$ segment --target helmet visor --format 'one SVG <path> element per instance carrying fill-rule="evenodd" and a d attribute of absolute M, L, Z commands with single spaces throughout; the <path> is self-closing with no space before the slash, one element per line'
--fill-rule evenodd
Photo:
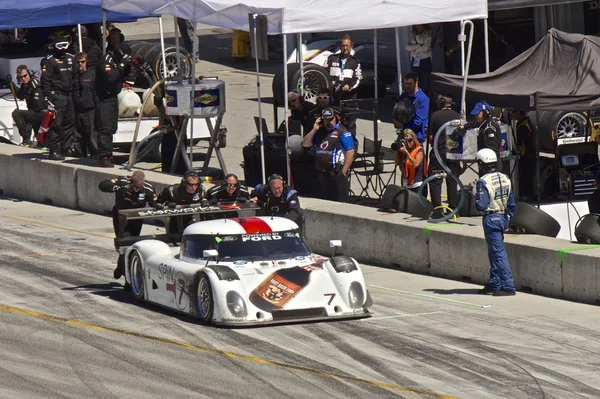
<path fill-rule="evenodd" d="M 69 47 L 69 43 L 67 42 L 57 42 L 59 43 L 55 43 L 55 47 L 60 50 L 65 50 Z"/>

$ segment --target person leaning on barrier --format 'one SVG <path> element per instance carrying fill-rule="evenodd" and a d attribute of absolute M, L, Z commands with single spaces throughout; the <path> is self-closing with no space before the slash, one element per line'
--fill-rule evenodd
<path fill-rule="evenodd" d="M 504 244 L 504 233 L 508 228 L 510 218 L 514 217 L 515 203 L 510 180 L 508 176 L 496 170 L 497 159 L 494 151 L 487 148 L 478 151 L 476 156 L 478 160 L 479 169 L 481 177 L 477 181 L 474 189 L 476 198 L 475 204 L 477 209 L 483 213 L 483 227 L 485 239 L 488 247 L 488 256 L 490 264 L 490 277 L 487 284 L 477 292 L 483 294 L 491 293 L 495 296 L 508 296 L 515 295 L 515 289 L 513 279 Z"/>
<path fill-rule="evenodd" d="M 327 200 L 342 202 L 348 202 L 349 198 L 349 186 L 347 176 L 351 165 L 354 159 L 355 150 L 353 136 L 338 120 L 338 118 L 332 108 L 327 108 L 322 111 L 321 116 L 314 124 L 313 129 L 304 137 L 302 145 L 306 148 L 310 148 L 316 145 L 315 161 L 321 192 L 321 198 Z M 325 135 L 319 142 L 317 132 L 322 131 L 324 126 Z"/>
<path fill-rule="evenodd" d="M 304 217 L 301 209 L 297 191 L 292 188 L 284 182 L 283 178 L 280 175 L 274 174 L 267 178 L 267 184 L 260 184 L 256 186 L 252 194 L 254 196 L 250 200 L 260 206 L 265 216 L 279 216 L 284 217 L 293 221 L 299 226 L 302 232 L 304 224 L 303 221 Z"/>
<path fill-rule="evenodd" d="M 39 81 L 33 75 L 26 65 L 21 65 L 17 67 L 17 79 L 20 86 L 16 93 L 16 97 L 20 100 L 25 100 L 27 106 L 27 110 L 23 110 L 15 109 L 12 114 L 13 119 L 22 138 L 22 145 L 27 146 L 31 145 L 31 127 L 34 131 L 34 135 L 38 131 L 43 119 L 46 105 Z"/>
<path fill-rule="evenodd" d="M 143 208 L 147 206 L 154 206 L 157 198 L 156 194 L 151 184 L 146 182 L 144 173 L 140 171 L 134 171 L 131 177 L 118 177 L 104 180 L 99 183 L 99 189 L 103 192 L 115 192 L 115 204 L 112 210 L 113 227 L 115 234 L 118 238 L 122 238 L 120 233 L 119 210 Z M 132 220 L 127 222 L 127 224 L 124 229 L 125 236 L 139 236 L 143 225 L 143 220 Z M 119 279 L 124 274 L 124 256 L 120 255 L 115 269 L 113 274 L 115 279 Z"/>
<path fill-rule="evenodd" d="M 194 171 L 187 171 L 184 175 L 180 183 L 165 188 L 158 197 L 155 208 L 159 210 L 166 208 L 174 208 L 179 205 L 194 205 L 199 204 L 203 206 L 208 206 L 208 202 L 204 197 L 204 192 L 198 174 Z M 168 228 L 167 230 L 169 234 L 180 234 L 184 232 L 181 229 L 194 222 L 193 216 L 177 216 L 179 217 L 169 219 Z"/>
<path fill-rule="evenodd" d="M 231 173 L 231 174 L 226 175 L 222 183 L 214 186 L 206 192 L 206 198 L 209 202 L 209 204 L 216 204 L 220 202 L 247 202 L 250 197 L 250 195 L 246 186 L 240 184 L 236 175 Z"/>

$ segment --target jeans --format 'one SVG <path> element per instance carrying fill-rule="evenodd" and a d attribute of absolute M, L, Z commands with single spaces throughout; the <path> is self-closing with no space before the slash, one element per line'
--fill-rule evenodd
<path fill-rule="evenodd" d="M 485 238 L 488 248 L 488 256 L 490 264 L 490 278 L 487 285 L 494 290 L 504 289 L 503 290 L 515 291 L 512 273 L 508 262 L 507 255 L 504 245 L 504 231 L 508 224 L 508 218 L 502 214 L 491 214 L 483 216 L 483 226 Z"/>

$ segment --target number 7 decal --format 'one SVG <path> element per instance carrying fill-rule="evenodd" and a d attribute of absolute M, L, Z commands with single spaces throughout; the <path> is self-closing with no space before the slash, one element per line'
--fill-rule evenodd
<path fill-rule="evenodd" d="M 324 296 L 330 296 L 330 298 L 327 304 L 327 305 L 331 305 L 332 302 L 336 295 L 335 293 L 326 293 L 328 294 L 324 294 Z"/>

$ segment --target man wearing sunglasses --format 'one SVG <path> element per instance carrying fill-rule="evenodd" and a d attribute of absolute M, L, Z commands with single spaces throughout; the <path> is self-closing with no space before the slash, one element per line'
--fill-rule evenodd
<path fill-rule="evenodd" d="M 162 191 L 158 198 L 155 208 L 161 210 L 165 208 L 174 208 L 179 205 L 189 205 L 200 204 L 204 206 L 208 206 L 208 202 L 204 197 L 204 192 L 198 174 L 194 171 L 189 171 L 184 174 L 182 181 L 178 184 L 167 187 Z M 193 222 L 193 217 L 187 216 L 168 219 L 170 220 L 167 228 L 168 233 L 183 233 L 182 229 Z"/>
<path fill-rule="evenodd" d="M 47 136 L 46 144 L 50 151 L 49 160 L 65 160 L 64 155 L 72 155 L 71 147 L 74 140 L 74 115 L 72 95 L 79 90 L 78 69 L 73 55 L 67 52 L 70 42 L 70 38 L 62 35 L 57 35 L 54 40 L 54 52 L 41 61 L 42 70 L 41 85 L 43 93 L 47 100 L 54 105 L 55 116 Z"/>
<path fill-rule="evenodd" d="M 79 71 L 80 90 L 74 93 L 74 102 L 76 114 L 76 125 L 79 138 L 80 153 L 84 158 L 89 155 L 94 158 L 97 154 L 97 132 L 95 128 L 95 109 L 96 103 L 95 80 L 95 68 L 88 68 L 88 57 L 86 53 L 80 52 L 75 55 L 75 57 Z"/>
<path fill-rule="evenodd" d="M 227 174 L 220 185 L 216 185 L 207 191 L 206 198 L 212 205 L 220 202 L 246 202 L 250 197 L 247 187 L 239 183 L 238 178 L 235 174 Z"/>
<path fill-rule="evenodd" d="M 27 110 L 15 109 L 12 114 L 13 119 L 17 127 L 22 138 L 22 144 L 26 146 L 31 146 L 31 128 L 36 133 L 38 131 L 44 116 L 45 103 L 44 98 L 39 81 L 32 76 L 26 65 L 21 65 L 17 67 L 17 79 L 20 86 L 16 94 L 17 99 L 26 101 L 27 106 Z"/>
<path fill-rule="evenodd" d="M 118 213 L 122 209 L 130 209 L 145 208 L 147 205 L 154 206 L 156 201 L 156 194 L 151 184 L 146 182 L 144 173 L 141 171 L 134 171 L 131 177 L 118 177 L 104 180 L 99 183 L 99 189 L 103 192 L 115 192 L 115 205 L 112 211 L 113 225 L 115 236 L 121 238 Z M 126 236 L 139 236 L 143 225 L 143 220 L 132 220 L 127 222 L 124 230 Z M 124 274 L 124 256 L 120 255 L 115 269 L 113 274 L 115 279 L 119 279 Z"/>

